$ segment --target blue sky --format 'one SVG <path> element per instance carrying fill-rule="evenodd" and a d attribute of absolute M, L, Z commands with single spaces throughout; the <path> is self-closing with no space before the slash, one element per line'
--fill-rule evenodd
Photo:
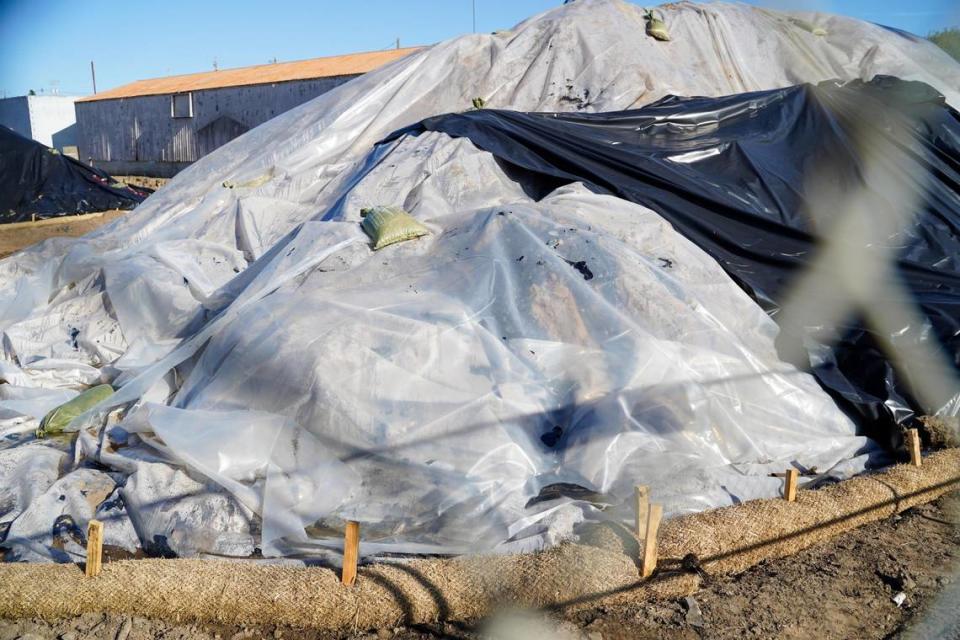
<path fill-rule="evenodd" d="M 98 89 L 106 89 L 138 79 L 212 69 L 215 58 L 220 68 L 265 63 L 274 58 L 284 61 L 389 47 L 399 37 L 402 45 L 427 44 L 472 31 L 471 0 L 275 0 L 271 1 L 157 0 L 0 0 L 0 95 L 21 95 L 31 88 L 48 92 L 55 86 L 63 94 L 86 94 L 91 92 L 89 63 L 96 61 Z M 931 30 L 960 23 L 960 0 L 757 0 L 752 3 L 774 8 L 815 9 L 850 15 L 924 35 Z M 477 31 L 486 32 L 509 27 L 525 18 L 561 4 L 561 0 L 477 0 Z"/>

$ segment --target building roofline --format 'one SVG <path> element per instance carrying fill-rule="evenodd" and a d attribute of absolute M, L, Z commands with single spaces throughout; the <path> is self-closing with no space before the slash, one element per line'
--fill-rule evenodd
<path fill-rule="evenodd" d="M 421 46 L 408 48 L 366 52 L 244 67 L 139 80 L 93 95 L 80 98 L 75 102 L 85 102 L 170 94 L 211 89 L 270 84 L 293 81 L 348 76 L 362 74 L 399 59 L 421 49 Z"/>

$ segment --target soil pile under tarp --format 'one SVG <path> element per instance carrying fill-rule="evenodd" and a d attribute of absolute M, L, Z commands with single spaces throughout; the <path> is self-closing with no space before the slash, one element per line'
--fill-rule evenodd
<path fill-rule="evenodd" d="M 16 222 L 117 209 L 133 209 L 152 192 L 147 189 L 135 189 L 116 181 L 105 173 L 88 166 L 40 143 L 24 137 L 5 127 L 0 126 L 0 223 Z"/>
<path fill-rule="evenodd" d="M 848 81 L 883 73 L 926 82 L 957 104 L 960 67 L 932 44 L 853 19 L 768 12 L 745 5 L 676 3 L 663 8 L 671 41 L 646 36 L 646 13 L 638 5 L 610 0 L 577 0 L 495 34 L 473 34 L 437 44 L 341 86 L 248 132 L 183 171 L 129 215 L 82 239 L 51 242 L 0 261 L 0 375 L 0 502 L 9 560 L 81 559 L 86 551 L 53 526 L 69 518 L 82 531 L 92 517 L 105 520 L 108 544 L 167 555 L 278 556 L 337 551 L 344 519 L 362 522 L 365 554 L 513 552 L 551 546 L 571 536 L 580 521 L 631 520 L 634 485 L 645 484 L 670 516 L 777 494 L 781 482 L 769 475 L 793 465 L 843 479 L 875 462 L 873 446 L 811 376 L 779 358 L 774 321 L 709 256 L 648 207 L 570 183 L 546 193 L 467 141 L 436 132 L 375 145 L 400 127 L 475 104 L 528 111 L 602 112 L 636 108 L 670 94 L 719 96 L 830 79 Z M 106 382 L 118 390 L 108 403 L 71 426 L 80 433 L 72 443 L 32 436 L 45 414 L 85 389 Z M 361 209 L 399 205 L 432 233 L 374 251 L 361 227 Z"/>

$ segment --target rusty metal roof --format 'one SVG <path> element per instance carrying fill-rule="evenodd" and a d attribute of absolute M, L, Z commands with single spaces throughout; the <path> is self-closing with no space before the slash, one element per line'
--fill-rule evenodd
<path fill-rule="evenodd" d="M 80 98 L 76 102 L 85 102 L 143 96 L 169 94 L 219 88 L 262 84 L 359 74 L 373 70 L 419 49 L 415 47 L 343 55 L 214 71 L 140 80 L 90 96 Z"/>

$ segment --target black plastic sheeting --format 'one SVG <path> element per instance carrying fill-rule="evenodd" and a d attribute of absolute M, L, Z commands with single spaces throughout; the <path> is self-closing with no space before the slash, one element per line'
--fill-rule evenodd
<path fill-rule="evenodd" d="M 923 326 L 903 326 L 888 338 L 904 349 L 921 342 L 938 347 L 960 371 L 960 116 L 928 85 L 881 76 L 870 82 L 830 82 L 717 98 L 669 97 L 639 110 L 598 114 L 537 114 L 485 109 L 430 118 L 391 137 L 433 130 L 470 139 L 476 146 L 495 155 L 529 191 L 543 193 L 560 184 L 581 181 L 595 191 L 611 193 L 654 210 L 721 264 L 728 274 L 780 324 L 780 354 L 799 353 L 792 362 L 811 371 L 839 404 L 862 424 L 865 433 L 894 446 L 899 443 L 902 424 L 957 401 L 942 393 L 936 406 L 924 406 L 908 385 L 912 372 L 894 366 L 860 312 L 851 312 L 836 325 L 818 316 L 818 307 L 850 296 L 832 280 L 810 300 L 803 323 L 788 322 L 777 312 L 841 214 L 829 205 L 857 192 L 870 211 L 877 211 L 877 225 L 889 225 L 891 202 L 909 202 L 915 216 L 905 224 L 893 225 L 882 243 L 892 250 L 885 263 L 893 262 L 912 299 L 898 300 L 884 287 L 872 299 L 882 310 L 890 301 L 917 305 L 926 321 Z M 875 250 L 877 238 L 844 237 L 849 246 Z"/>
<path fill-rule="evenodd" d="M 108 175 L 61 154 L 36 141 L 26 138 L 7 128 L 0 126 L 0 223 L 28 221 L 35 217 L 39 219 L 117 209 L 132 209 L 149 194 L 151 190 L 131 188 L 117 183 Z"/>

